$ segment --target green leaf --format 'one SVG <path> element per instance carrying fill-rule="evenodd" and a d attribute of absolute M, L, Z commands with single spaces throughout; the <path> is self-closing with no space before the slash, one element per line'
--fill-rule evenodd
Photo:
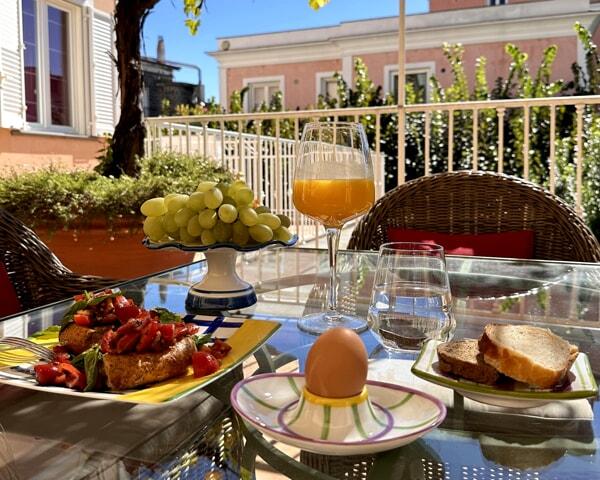
<path fill-rule="evenodd" d="M 83 351 L 84 368 L 86 376 L 86 386 L 84 391 L 90 391 L 94 389 L 96 385 L 99 370 L 103 357 L 103 355 L 98 344 L 96 344 L 84 352 Z M 74 360 L 72 364 L 76 364 Z"/>
<path fill-rule="evenodd" d="M 166 324 L 171 323 L 177 323 L 182 322 L 182 317 L 179 315 L 168 310 L 167 308 L 157 307 L 152 309 L 159 315 L 159 319 L 160 323 Z"/>
<path fill-rule="evenodd" d="M 84 310 L 88 307 L 97 305 L 109 298 L 115 298 L 123 294 L 120 292 L 115 292 L 111 294 L 105 294 L 95 297 L 93 293 L 84 291 L 85 300 L 76 301 L 65 313 L 61 321 L 61 328 L 63 328 L 73 321 L 74 314 L 80 310 Z"/>
<path fill-rule="evenodd" d="M 197 335 L 199 334 L 195 335 L 194 334 L 194 339 L 196 346 L 196 348 L 198 348 L 202 345 L 210 342 L 212 337 L 211 338 L 211 334 Z"/>

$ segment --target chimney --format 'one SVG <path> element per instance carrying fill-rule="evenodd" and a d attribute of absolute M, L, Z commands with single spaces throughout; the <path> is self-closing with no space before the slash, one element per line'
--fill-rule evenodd
<path fill-rule="evenodd" d="M 158 38 L 157 49 L 157 61 L 160 63 L 165 63 L 165 46 L 163 36 L 159 36 Z"/>

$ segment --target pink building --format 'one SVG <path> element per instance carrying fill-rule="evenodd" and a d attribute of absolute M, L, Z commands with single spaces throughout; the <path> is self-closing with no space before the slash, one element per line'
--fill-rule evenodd
<path fill-rule="evenodd" d="M 503 47 L 508 43 L 514 43 L 529 55 L 529 65 L 536 69 L 545 48 L 554 44 L 559 48 L 553 71 L 554 78 L 572 79 L 571 66 L 574 61 L 584 64 L 583 52 L 573 29 L 575 22 L 580 22 L 593 32 L 596 43 L 600 42 L 600 0 L 431 0 L 429 13 L 408 16 L 406 20 L 406 64 L 407 80 L 429 89 L 428 77 L 435 75 L 445 86 L 451 81 L 452 75 L 442 51 L 443 43 L 462 43 L 465 48 L 465 66 L 468 76 L 472 80 L 476 58 L 486 56 L 488 81 L 492 82 L 499 76 L 506 76 L 510 60 Z M 352 80 L 354 58 L 361 57 L 367 65 L 371 79 L 383 87 L 384 93 L 395 93 L 397 89 L 397 66 L 398 20 L 396 16 L 376 19 L 347 22 L 328 27 L 219 38 L 219 51 L 209 52 L 219 63 L 221 103 L 225 103 L 233 91 L 249 86 L 245 108 L 251 111 L 278 90 L 282 91 L 286 110 L 302 109 L 315 104 L 319 94 L 335 93 L 334 72 L 340 72 L 349 84 Z"/>

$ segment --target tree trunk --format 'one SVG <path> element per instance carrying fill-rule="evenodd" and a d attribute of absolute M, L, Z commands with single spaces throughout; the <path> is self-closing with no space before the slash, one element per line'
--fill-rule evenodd
<path fill-rule="evenodd" d="M 137 159 L 144 155 L 144 140 L 146 132 L 143 122 L 143 111 L 141 107 L 141 98 L 143 86 L 143 81 L 140 50 L 143 25 L 147 15 L 153 7 L 160 0 L 117 0 L 115 12 L 115 28 L 117 57 L 116 62 L 118 73 L 121 111 L 119 121 L 115 128 L 111 143 L 112 155 L 104 165 L 103 174 L 118 177 L 124 174 L 136 177 L 139 173 L 139 165 Z"/>

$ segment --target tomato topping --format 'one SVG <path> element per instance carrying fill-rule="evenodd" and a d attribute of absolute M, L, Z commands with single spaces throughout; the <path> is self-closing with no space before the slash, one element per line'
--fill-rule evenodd
<path fill-rule="evenodd" d="M 122 295 L 119 295 L 114 298 L 113 303 L 115 307 L 115 309 L 120 308 L 122 308 L 133 303 L 133 302 Z"/>
<path fill-rule="evenodd" d="M 92 323 L 90 316 L 86 314 L 80 313 L 79 312 L 74 314 L 73 320 L 77 325 L 84 326 L 86 327 L 91 325 Z"/>
<path fill-rule="evenodd" d="M 117 340 L 116 346 L 113 353 L 121 354 L 129 352 L 135 349 L 136 344 L 137 344 L 140 337 L 140 333 L 136 331 L 135 332 L 127 333 Z"/>
<path fill-rule="evenodd" d="M 35 375 L 37 380 L 39 384 L 44 386 L 49 385 L 55 385 L 56 379 L 60 375 L 59 366 L 59 362 L 50 363 L 38 364 L 34 366 Z"/>
<path fill-rule="evenodd" d="M 225 357 L 229 352 L 231 350 L 231 346 L 227 343 L 219 339 L 215 339 L 214 343 L 210 348 L 212 355 L 216 357 L 217 359 L 221 359 Z"/>
<path fill-rule="evenodd" d="M 211 354 L 203 351 L 198 351 L 200 352 L 195 352 L 192 356 L 192 365 L 195 377 L 198 378 L 211 374 L 217 371 L 220 365 L 218 360 Z"/>
<path fill-rule="evenodd" d="M 187 335 L 192 335 L 196 334 L 199 330 L 199 327 L 196 325 L 192 323 L 186 323 L 187 333 Z"/>
<path fill-rule="evenodd" d="M 34 369 L 38 383 L 45 386 L 49 385 L 66 386 L 70 388 L 74 388 L 82 391 L 86 385 L 86 375 L 69 363 L 59 362 L 53 362 L 51 363 L 39 364 L 34 366 Z"/>
<path fill-rule="evenodd" d="M 177 340 L 179 340 L 184 337 L 188 335 L 188 330 L 186 324 L 182 322 L 172 324 L 175 326 L 175 336 Z"/>
<path fill-rule="evenodd" d="M 121 323 L 126 323 L 130 319 L 134 318 L 138 318 L 141 312 L 140 308 L 133 304 L 129 304 L 124 306 L 115 306 L 115 313 Z"/>
<path fill-rule="evenodd" d="M 143 330 L 142 335 L 136 349 L 137 352 L 144 352 L 152 350 L 153 343 L 159 331 L 159 324 L 154 321 L 150 321 Z"/>
<path fill-rule="evenodd" d="M 110 330 L 105 333 L 102 338 L 100 342 L 100 348 L 103 354 L 104 353 L 108 353 L 112 350 L 111 345 L 111 344 L 114 338 L 115 340 L 116 334 L 114 331 Z"/>
<path fill-rule="evenodd" d="M 161 335 L 163 339 L 164 344 L 168 345 L 172 345 L 174 342 L 176 329 L 175 331 L 175 324 L 161 324 L 159 328 L 160 328 Z"/>
<path fill-rule="evenodd" d="M 79 390 L 83 390 L 86 385 L 86 378 L 85 374 L 76 368 L 72 364 L 66 363 L 60 363 L 59 368 L 61 372 L 65 374 L 65 379 L 64 383 L 67 387 L 72 388 Z"/>
<path fill-rule="evenodd" d="M 80 301 L 81 301 L 85 299 L 85 295 L 83 294 L 78 294 L 73 297 L 75 302 Z"/>

